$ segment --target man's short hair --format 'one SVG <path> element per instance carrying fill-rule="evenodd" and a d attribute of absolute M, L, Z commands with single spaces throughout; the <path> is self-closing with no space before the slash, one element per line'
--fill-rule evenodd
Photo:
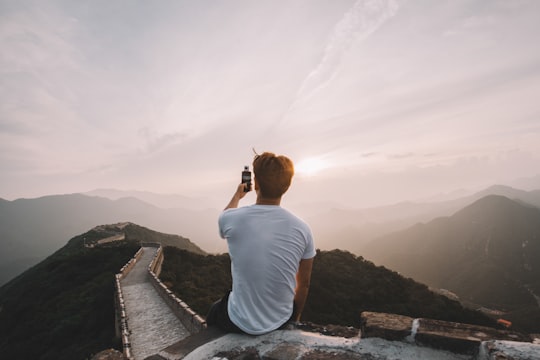
<path fill-rule="evenodd" d="M 282 155 L 278 156 L 270 152 L 264 152 L 263 154 L 257 155 L 253 161 L 253 167 L 254 175 L 257 181 L 261 195 L 266 198 L 280 198 L 288 189 L 291 183 L 294 172 L 294 166 L 292 161 L 287 157 Z"/>

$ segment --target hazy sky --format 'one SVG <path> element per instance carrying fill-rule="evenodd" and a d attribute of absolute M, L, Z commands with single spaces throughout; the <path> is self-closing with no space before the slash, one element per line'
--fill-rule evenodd
<path fill-rule="evenodd" d="M 252 149 L 290 155 L 299 170 L 289 196 L 295 200 L 327 200 L 358 207 L 416 199 L 461 188 L 472 189 L 540 174 L 540 0 L 459 0 L 443 1 L 421 0 L 175 1 L 97 0 L 88 1 L 56 0 L 46 1 L 0 0 L 0 197 L 9 199 L 110 188 L 210 197 L 222 202 L 230 198 L 244 165 L 252 162 Z"/>

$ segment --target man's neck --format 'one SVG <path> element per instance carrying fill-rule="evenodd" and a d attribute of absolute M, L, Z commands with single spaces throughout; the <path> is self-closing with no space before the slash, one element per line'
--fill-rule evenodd
<path fill-rule="evenodd" d="M 261 196 L 258 196 L 256 202 L 257 205 L 280 205 L 281 199 L 282 198 L 265 198 Z"/>

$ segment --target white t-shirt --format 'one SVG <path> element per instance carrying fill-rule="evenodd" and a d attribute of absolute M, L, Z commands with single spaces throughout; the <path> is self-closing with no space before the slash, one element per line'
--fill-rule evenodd
<path fill-rule="evenodd" d="M 296 276 L 301 259 L 310 259 L 316 255 L 311 230 L 306 223 L 282 207 L 275 205 L 253 205 L 225 210 L 218 219 L 220 234 L 228 243 L 233 284 L 228 303 L 228 311 L 231 321 L 245 332 L 254 335 L 259 335 L 275 330 L 285 323 L 292 316 L 296 282 Z"/>

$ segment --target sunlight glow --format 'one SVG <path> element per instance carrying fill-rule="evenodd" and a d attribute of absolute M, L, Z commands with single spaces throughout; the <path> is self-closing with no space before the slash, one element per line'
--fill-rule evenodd
<path fill-rule="evenodd" d="M 295 172 L 300 175 L 309 176 L 314 176 L 321 171 L 328 167 L 327 162 L 320 158 L 314 157 L 310 157 L 312 158 L 307 158 L 299 161 L 295 166 Z"/>

